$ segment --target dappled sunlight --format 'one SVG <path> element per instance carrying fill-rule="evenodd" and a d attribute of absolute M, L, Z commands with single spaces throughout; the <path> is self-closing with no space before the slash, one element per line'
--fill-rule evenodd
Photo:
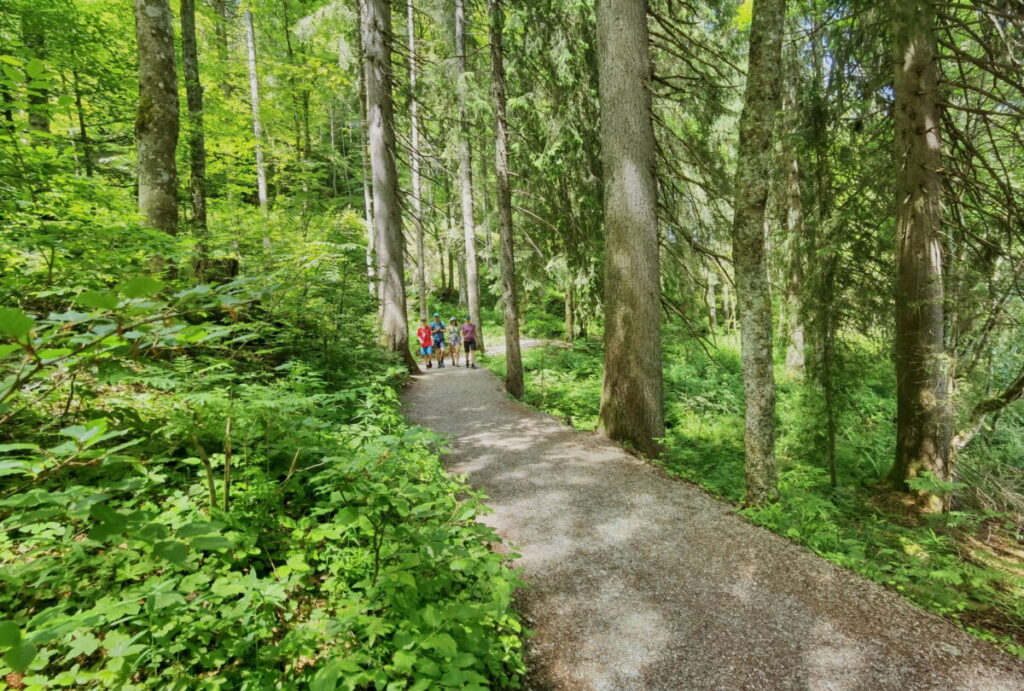
<path fill-rule="evenodd" d="M 565 688 L 818 687 L 910 687 L 930 678 L 944 652 L 919 644 L 924 640 L 944 641 L 958 649 L 980 645 L 958 630 L 917 610 L 892 593 L 822 560 L 801 547 L 742 520 L 730 506 L 632 456 L 601 436 L 575 431 L 550 416 L 530 410 L 510 399 L 489 371 L 453 370 L 419 377 L 403 396 L 407 416 L 448 438 L 452 450 L 445 461 L 450 472 L 467 475 L 471 484 L 487 493 L 492 512 L 480 518 L 508 541 L 529 586 L 517 596 L 526 622 L 535 632 L 528 651 L 535 686 Z M 1012 677 L 996 665 L 961 678 L 1007 684 Z"/>

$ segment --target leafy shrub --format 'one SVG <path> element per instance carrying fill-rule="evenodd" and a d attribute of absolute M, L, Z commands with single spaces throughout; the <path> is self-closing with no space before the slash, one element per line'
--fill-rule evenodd
<path fill-rule="evenodd" d="M 51 313 L 32 310 L 37 301 L 0 312 L 0 674 L 23 687 L 180 688 L 432 688 L 515 687 L 523 671 L 521 629 L 510 600 L 519 581 L 491 547 L 499 538 L 474 518 L 485 509 L 481 496 L 440 468 L 437 437 L 407 425 L 400 412 L 396 387 L 405 377 L 397 360 L 366 343 L 351 343 L 353 330 L 372 331 L 364 282 L 344 265 L 359 266 L 362 254 L 341 236 L 303 248 L 284 240 L 260 279 L 179 289 L 145 277 L 99 283 L 55 299 L 61 308 Z"/>

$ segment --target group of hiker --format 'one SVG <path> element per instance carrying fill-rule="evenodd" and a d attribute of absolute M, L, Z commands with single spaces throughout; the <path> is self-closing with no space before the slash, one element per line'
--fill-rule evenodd
<path fill-rule="evenodd" d="M 445 368 L 445 353 L 447 352 L 449 361 L 455 366 L 459 366 L 459 350 L 460 344 L 465 355 L 465 366 L 476 370 L 475 357 L 477 348 L 476 333 L 476 326 L 472 321 L 470 315 L 465 315 L 461 326 L 455 317 L 450 318 L 447 327 L 439 313 L 434 313 L 432 320 L 422 319 L 417 332 L 421 355 L 426 368 L 431 369 L 436 359 L 438 368 Z"/>

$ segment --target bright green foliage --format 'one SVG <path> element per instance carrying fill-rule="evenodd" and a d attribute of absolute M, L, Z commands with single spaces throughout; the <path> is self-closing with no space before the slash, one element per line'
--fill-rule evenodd
<path fill-rule="evenodd" d="M 1012 516 L 971 505 L 923 522 L 897 507 L 877 503 L 877 484 L 888 470 L 895 435 L 892 375 L 885 358 L 866 342 L 843 355 L 856 378 L 844 379 L 839 449 L 840 487 L 833 493 L 823 458 L 813 450 L 821 448 L 820 396 L 815 387 L 791 376 L 779 381 L 779 443 L 781 502 L 740 512 L 748 519 L 800 543 L 824 557 L 901 592 L 921 606 L 948 617 L 976 635 L 1024 657 L 1019 631 L 1024 627 L 1024 579 L 1012 563 L 970 541 L 970 533 L 984 525 L 1012 528 Z M 667 452 L 660 462 L 666 470 L 736 504 L 742 500 L 744 488 L 743 443 L 743 394 L 738 345 L 727 336 L 709 353 L 677 336 L 666 340 L 666 388 Z M 600 391 L 602 355 L 597 343 L 578 341 L 570 348 L 552 346 L 531 350 L 524 356 L 529 404 L 556 415 L 580 429 L 593 429 L 597 415 L 595 391 Z M 994 442 L 1011 447 L 1023 428 L 1008 425 Z M 932 481 L 941 493 L 960 489 L 959 484 Z M 489 367 L 501 371 L 501 358 L 489 358 Z"/>
<path fill-rule="evenodd" d="M 226 312 L 258 315 L 267 305 L 263 292 L 244 282 L 167 293 L 156 280 L 141 275 L 74 299 L 79 307 L 32 322 L 20 309 L 4 312 L 5 333 L 21 341 L 5 347 L 4 416 L 21 433 L 0 447 L 0 580 L 0 647 L 6 648 L 0 672 L 25 671 L 25 684 L 148 688 L 257 687 L 336 678 L 340 689 L 375 684 L 463 687 L 491 682 L 513 684 L 522 670 L 518 622 L 508 606 L 516 580 L 489 547 L 497 536 L 473 519 L 482 508 L 479 496 L 441 471 L 432 435 L 407 427 L 398 411 L 396 390 L 400 369 L 361 345 L 342 351 L 337 341 L 312 358 L 323 331 L 221 319 Z M 83 409 L 60 414 L 69 378 L 83 386 L 66 401 Z M 275 294 L 299 308 L 298 296 L 279 284 Z M 230 491 L 223 480 L 226 463 L 232 464 Z M 50 410 L 58 416 L 31 432 Z M 201 312 L 206 322 L 186 322 Z M 278 318 L 296 318 L 285 307 Z"/>

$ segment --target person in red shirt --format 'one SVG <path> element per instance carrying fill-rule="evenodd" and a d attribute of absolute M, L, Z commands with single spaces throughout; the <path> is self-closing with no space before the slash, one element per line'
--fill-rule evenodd
<path fill-rule="evenodd" d="M 465 352 L 466 366 L 475 369 L 477 368 L 475 363 L 476 351 L 476 326 L 471 320 L 470 315 L 464 315 L 464 322 L 461 326 L 463 347 Z"/>
<path fill-rule="evenodd" d="M 431 329 L 426 319 L 421 319 L 419 328 L 416 332 L 420 347 L 420 354 L 423 355 L 425 367 L 429 369 L 432 368 L 433 338 Z"/>

